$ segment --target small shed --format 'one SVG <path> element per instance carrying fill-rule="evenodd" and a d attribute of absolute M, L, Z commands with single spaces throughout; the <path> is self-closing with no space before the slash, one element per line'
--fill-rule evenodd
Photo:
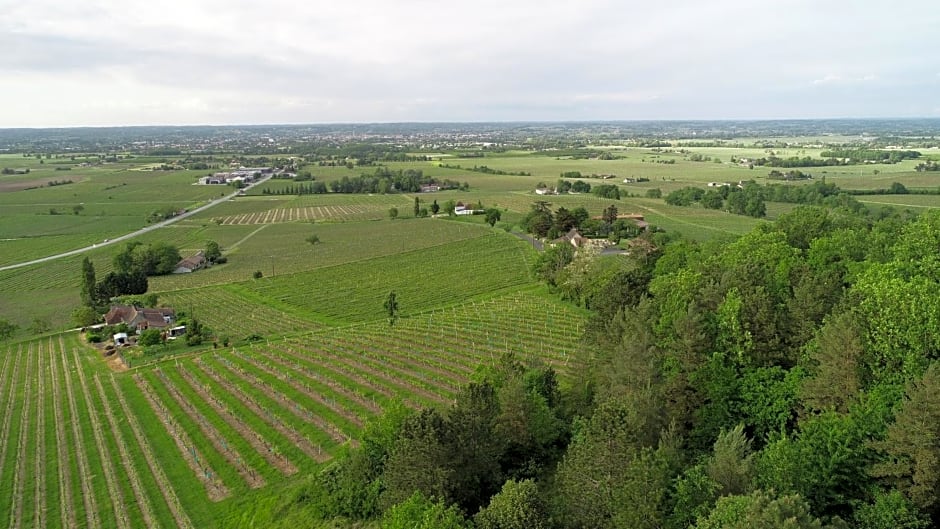
<path fill-rule="evenodd" d="M 117 333 L 113 335 L 113 340 L 115 345 L 128 345 L 128 333 Z"/>

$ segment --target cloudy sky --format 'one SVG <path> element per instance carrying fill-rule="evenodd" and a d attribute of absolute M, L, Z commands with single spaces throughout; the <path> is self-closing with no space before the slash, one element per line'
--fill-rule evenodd
<path fill-rule="evenodd" d="M 940 13 L 935 0 L 906 0 L 888 3 L 863 0 L 783 0 L 771 3 L 748 0 L 478 0 L 467 2 L 420 0 L 0 0 L 0 127 L 435 121 L 698 119 L 848 117 L 940 117 Z"/>

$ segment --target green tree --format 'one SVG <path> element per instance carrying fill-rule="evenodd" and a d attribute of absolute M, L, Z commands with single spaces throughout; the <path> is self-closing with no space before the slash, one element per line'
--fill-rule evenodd
<path fill-rule="evenodd" d="M 29 329 L 32 334 L 41 334 L 45 333 L 49 331 L 51 327 L 49 320 L 45 318 L 38 317 L 33 319 Z"/>
<path fill-rule="evenodd" d="M 162 340 L 162 335 L 159 329 L 151 328 L 143 331 L 140 335 L 138 340 L 138 344 L 142 346 L 151 346 L 160 344 Z"/>
<path fill-rule="evenodd" d="M 808 347 L 809 353 L 807 359 L 811 375 L 804 380 L 799 394 L 805 406 L 812 410 L 822 411 L 830 409 L 842 412 L 847 412 L 851 403 L 856 399 L 865 379 L 861 364 L 864 353 L 864 344 L 862 335 L 855 315 L 849 312 L 834 315 L 820 331 L 815 342 Z"/>
<path fill-rule="evenodd" d="M 261 270 L 257 270 L 252 274 L 252 278 L 255 279 L 259 279 L 263 277 L 263 274 Z"/>
<path fill-rule="evenodd" d="M 859 529 L 926 529 L 931 526 L 930 519 L 915 505 L 896 489 L 889 492 L 878 492 L 873 502 L 861 505 L 855 509 L 855 521 Z"/>
<path fill-rule="evenodd" d="M 383 305 L 386 312 L 389 323 L 389 325 L 393 325 L 397 319 L 399 310 L 399 305 L 395 291 L 390 291 Z"/>
<path fill-rule="evenodd" d="M 397 218 L 399 213 L 398 209 L 395 207 L 393 207 L 388 210 L 389 217 L 393 220 Z"/>
<path fill-rule="evenodd" d="M 433 215 L 437 215 L 440 210 L 440 205 L 438 204 L 436 198 L 432 203 L 431 208 L 431 212 Z"/>
<path fill-rule="evenodd" d="M 474 526 L 467 521 L 456 507 L 452 506 L 448 507 L 442 500 L 429 500 L 420 492 L 416 491 L 413 495 L 406 500 L 390 508 L 383 517 L 380 525 L 381 529 L 470 529 Z"/>
<path fill-rule="evenodd" d="M 74 324 L 79 327 L 85 327 L 96 324 L 99 319 L 99 315 L 94 308 L 87 306 L 82 306 L 74 309 L 71 314 L 71 317 Z"/>
<path fill-rule="evenodd" d="M 306 241 L 312 245 L 315 245 L 321 242 L 319 236 L 315 234 L 312 234 L 306 238 Z"/>
<path fill-rule="evenodd" d="M 384 488 L 381 498 L 381 505 L 390 506 L 406 500 L 416 491 L 421 492 L 424 496 L 449 500 L 453 477 L 452 457 L 449 426 L 440 412 L 433 409 L 424 409 L 405 419 L 399 437 L 390 451 L 382 477 Z"/>
<path fill-rule="evenodd" d="M 548 249 L 540 254 L 533 265 L 533 271 L 537 278 L 546 282 L 550 285 L 555 286 L 558 275 L 574 258 L 575 253 L 573 246 L 567 243 L 562 243 Z"/>
<path fill-rule="evenodd" d="M 216 263 L 222 256 L 221 248 L 217 242 L 212 240 L 208 240 L 205 244 L 205 258 L 211 263 Z"/>
<path fill-rule="evenodd" d="M 74 215 L 79 215 L 85 209 L 83 205 L 82 204 L 78 204 L 78 205 L 73 206 L 72 210 Z"/>
<path fill-rule="evenodd" d="M 744 433 L 743 425 L 739 425 L 728 431 L 723 431 L 715 442 L 713 452 L 706 464 L 706 472 L 710 479 L 718 486 L 717 491 L 719 496 L 742 494 L 748 492 L 754 473 L 754 464 L 750 441 Z"/>
<path fill-rule="evenodd" d="M 612 225 L 617 219 L 618 215 L 618 211 L 617 207 L 613 204 L 611 204 L 603 210 L 602 218 L 605 223 Z"/>
<path fill-rule="evenodd" d="M 10 338 L 15 334 L 19 327 L 8 320 L 0 317 L 0 341 L 6 340 Z"/>
<path fill-rule="evenodd" d="M 886 439 L 872 445 L 889 456 L 884 462 L 875 465 L 872 472 L 876 477 L 880 477 L 903 493 L 918 507 L 929 513 L 940 511 L 940 364 L 933 362 L 926 370 L 922 377 L 909 383 L 905 393 L 905 397 L 896 414 L 894 423 L 888 427 Z"/>
<path fill-rule="evenodd" d="M 416 196 L 414 199 L 414 203 L 413 210 L 414 216 L 417 217 L 419 216 L 420 208 L 419 198 Z"/>
<path fill-rule="evenodd" d="M 478 512 L 474 519 L 477 529 L 546 529 L 550 526 L 547 518 L 545 505 L 540 497 L 537 485 L 531 480 L 515 481 L 509 479 L 503 486 L 500 492 L 492 497 L 488 506 Z"/>
<path fill-rule="evenodd" d="M 825 529 L 829 527 L 811 514 L 808 504 L 798 495 L 786 495 L 777 497 L 772 493 L 759 490 L 747 495 L 735 495 L 722 497 L 708 516 L 698 520 L 692 529 Z"/>
<path fill-rule="evenodd" d="M 488 224 L 492 227 L 497 222 L 501 219 L 501 213 L 499 209 L 495 208 L 487 208 L 485 211 L 485 219 Z"/>
<path fill-rule="evenodd" d="M 600 527 L 651 528 L 660 527 L 664 521 L 666 494 L 670 486 L 667 461 L 674 456 L 666 443 L 654 449 L 660 434 L 658 425 L 659 419 L 634 401 L 617 398 L 601 403 L 571 442 L 557 472 L 558 497 L 555 502 L 565 523 L 573 527 Z"/>
<path fill-rule="evenodd" d="M 450 491 L 451 499 L 468 512 L 476 512 L 498 488 L 502 480 L 500 462 L 506 443 L 496 426 L 500 411 L 496 393 L 491 383 L 473 383 L 467 385 L 460 393 L 448 416 L 451 458 L 450 465 L 453 470 Z"/>
<path fill-rule="evenodd" d="M 96 274 L 94 265 L 86 255 L 82 262 L 82 281 L 80 295 L 82 305 L 88 307 L 96 307 L 99 302 L 96 293 Z"/>

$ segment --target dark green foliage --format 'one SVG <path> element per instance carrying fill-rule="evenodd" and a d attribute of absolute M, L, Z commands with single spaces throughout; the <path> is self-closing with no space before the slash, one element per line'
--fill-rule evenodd
<path fill-rule="evenodd" d="M 162 340 L 161 332 L 157 329 L 145 329 L 140 335 L 138 339 L 138 344 L 142 346 L 149 346 L 161 344 Z"/>
<path fill-rule="evenodd" d="M 381 529 L 471 529 L 474 525 L 467 521 L 455 506 L 450 507 L 442 500 L 429 500 L 419 492 L 415 492 L 411 497 L 392 507 L 382 516 Z"/>
<path fill-rule="evenodd" d="M 546 237 L 552 229 L 554 224 L 554 217 L 549 207 L 549 203 L 540 201 L 533 204 L 531 211 L 521 220 L 520 225 L 523 229 L 537 237 Z"/>
<path fill-rule="evenodd" d="M 599 184 L 601 185 L 596 185 L 591 188 L 591 193 L 600 198 L 619 200 L 621 196 L 620 190 L 618 186 L 613 184 Z"/>
<path fill-rule="evenodd" d="M 217 263 L 222 258 L 222 254 L 221 249 L 218 243 L 214 241 L 210 240 L 205 242 L 205 249 L 204 251 L 206 260 L 210 263 Z"/>
<path fill-rule="evenodd" d="M 492 227 L 497 222 L 501 219 L 501 213 L 499 209 L 495 208 L 487 208 L 484 213 L 486 222 Z"/>
<path fill-rule="evenodd" d="M 131 242 L 126 245 L 125 249 L 115 256 L 112 261 L 115 271 L 120 274 L 129 274 L 142 273 L 146 276 L 171 274 L 175 269 L 177 264 L 180 260 L 180 254 L 177 248 L 165 242 L 157 242 L 149 245 L 145 245 L 139 242 Z"/>
<path fill-rule="evenodd" d="M 82 305 L 88 307 L 95 307 L 100 303 L 97 297 L 96 284 L 96 275 L 94 265 L 87 256 L 82 260 L 82 278 L 80 294 Z"/>
<path fill-rule="evenodd" d="M 894 423 L 888 427 L 886 439 L 874 445 L 888 456 L 886 460 L 874 466 L 873 473 L 901 491 L 917 507 L 934 516 L 940 511 L 940 364 L 934 362 L 928 367 L 923 376 L 909 384 Z"/>
<path fill-rule="evenodd" d="M 671 192 L 664 198 L 667 204 L 678 206 L 688 206 L 695 202 L 699 202 L 704 197 L 705 193 L 703 189 L 696 187 L 687 187 Z"/>
<path fill-rule="evenodd" d="M 574 259 L 574 250 L 573 246 L 567 243 L 561 243 L 542 252 L 533 265 L 533 273 L 539 279 L 551 285 L 556 285 L 556 281 L 558 274 Z"/>
<path fill-rule="evenodd" d="M 454 470 L 451 465 L 452 457 L 450 441 L 451 437 L 450 426 L 440 413 L 432 409 L 424 409 L 407 418 L 402 426 L 400 434 L 394 446 L 390 451 L 383 476 L 384 488 L 381 498 L 381 504 L 388 508 L 409 498 L 416 490 L 428 497 L 433 497 L 451 501 L 450 493 Z"/>
<path fill-rule="evenodd" d="M 397 319 L 399 310 L 399 304 L 397 300 L 397 294 L 392 290 L 387 296 L 383 305 L 390 325 L 393 325 Z"/>
<path fill-rule="evenodd" d="M 864 529 L 925 529 L 931 526 L 929 518 L 915 505 L 897 490 L 892 490 L 886 493 L 879 492 L 872 503 L 864 504 L 858 507 L 855 512 L 855 520 L 859 528 Z"/>
<path fill-rule="evenodd" d="M 6 340 L 10 338 L 15 334 L 19 327 L 8 320 L 0 317 L 0 341 Z"/>
<path fill-rule="evenodd" d="M 503 486 L 500 492 L 493 496 L 490 504 L 475 515 L 475 526 L 479 529 L 547 529 L 550 525 L 547 519 L 546 508 L 541 498 L 536 484 L 531 480 L 525 480 L 518 482 L 509 479 Z"/>
<path fill-rule="evenodd" d="M 798 495 L 787 495 L 777 496 L 770 492 L 759 490 L 749 494 L 722 497 L 707 517 L 700 518 L 693 529 L 826 529 L 833 526 L 825 525 L 811 513 L 808 504 Z"/>

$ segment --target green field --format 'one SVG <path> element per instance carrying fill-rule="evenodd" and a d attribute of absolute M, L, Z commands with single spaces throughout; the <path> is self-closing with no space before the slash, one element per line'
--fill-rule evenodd
<path fill-rule="evenodd" d="M 568 373 L 585 314 L 529 288 L 495 296 L 438 306 L 419 315 L 404 317 L 391 328 L 385 320 L 329 329 L 306 325 L 290 338 L 273 339 L 253 346 L 224 349 L 122 373 L 109 372 L 97 351 L 84 345 L 77 333 L 58 334 L 8 346 L 0 361 L 0 431 L 8 441 L 0 446 L 0 512 L 9 513 L 12 526 L 201 527 L 226 519 L 254 497 L 277 497 L 278 491 L 303 482 L 302 476 L 318 469 L 347 444 L 354 444 L 366 421 L 394 401 L 413 407 L 448 403 L 478 367 L 495 362 L 503 353 L 513 352 L 521 359 L 545 361 Z M 237 306 L 215 297 L 212 302 L 227 311 L 230 324 L 241 325 Z M 280 322 L 271 319 L 271 332 L 281 332 Z"/>

